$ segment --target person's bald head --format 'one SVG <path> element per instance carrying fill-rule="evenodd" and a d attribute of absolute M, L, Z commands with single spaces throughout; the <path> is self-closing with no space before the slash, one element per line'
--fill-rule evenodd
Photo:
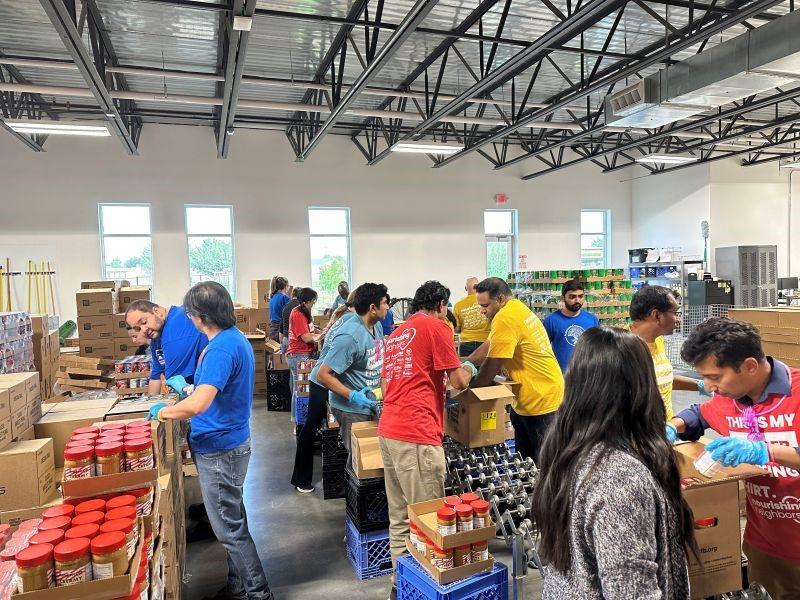
<path fill-rule="evenodd" d="M 471 294 L 475 292 L 474 288 L 479 282 L 478 278 L 473 276 L 468 278 L 465 286 L 465 290 L 467 294 Z"/>

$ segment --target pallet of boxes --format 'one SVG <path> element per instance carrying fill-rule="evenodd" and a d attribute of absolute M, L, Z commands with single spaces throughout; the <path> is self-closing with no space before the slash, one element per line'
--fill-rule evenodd
<path fill-rule="evenodd" d="M 234 311 L 237 327 L 245 336 L 252 346 L 255 362 L 254 387 L 253 394 L 267 394 L 267 347 L 265 342 L 269 324 L 269 309 L 265 307 L 258 308 L 242 307 L 235 307 Z"/>
<path fill-rule="evenodd" d="M 763 350 L 768 355 L 774 357 L 788 365 L 796 368 L 800 367 L 800 308 L 755 308 L 751 309 L 729 309 L 729 318 L 749 323 L 753 325 L 758 329 L 761 336 Z"/>

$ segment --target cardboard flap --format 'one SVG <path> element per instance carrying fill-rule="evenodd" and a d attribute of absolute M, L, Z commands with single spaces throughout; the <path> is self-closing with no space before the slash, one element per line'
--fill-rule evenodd
<path fill-rule="evenodd" d="M 480 401 L 485 401 L 502 399 L 507 398 L 514 399 L 514 393 L 505 385 L 493 385 L 489 386 L 476 388 L 469 388 L 452 397 L 463 401 L 473 399 Z"/>
<path fill-rule="evenodd" d="M 766 471 L 761 467 L 743 464 L 736 467 L 723 467 L 712 477 L 707 477 L 698 472 L 695 468 L 693 462 L 698 457 L 705 451 L 705 445 L 699 442 L 684 442 L 673 445 L 678 465 L 681 479 L 693 479 L 697 482 L 687 486 L 683 489 L 693 489 L 765 475 Z"/>

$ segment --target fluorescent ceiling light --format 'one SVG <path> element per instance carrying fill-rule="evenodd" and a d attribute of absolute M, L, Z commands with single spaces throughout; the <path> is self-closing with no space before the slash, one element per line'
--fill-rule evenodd
<path fill-rule="evenodd" d="M 446 155 L 454 154 L 464 149 L 463 145 L 446 144 L 433 142 L 401 142 L 390 148 L 394 152 L 418 153 L 431 154 L 439 154 Z"/>
<path fill-rule="evenodd" d="M 683 164 L 694 162 L 700 160 L 697 156 L 674 154 L 652 154 L 643 156 L 636 159 L 636 162 L 643 163 Z"/>
<path fill-rule="evenodd" d="M 235 15 L 233 22 L 233 29 L 237 31 L 251 31 L 253 21 L 252 17 L 243 16 Z"/>
<path fill-rule="evenodd" d="M 100 137 L 110 137 L 110 133 L 105 125 L 92 124 L 75 122 L 42 121 L 26 120 L 18 121 L 12 120 L 6 120 L 5 124 L 13 130 L 19 133 L 30 134 L 67 135 L 89 136 Z"/>
<path fill-rule="evenodd" d="M 796 159 L 789 162 L 783 163 L 778 166 L 781 168 L 800 169 L 800 159 Z"/>

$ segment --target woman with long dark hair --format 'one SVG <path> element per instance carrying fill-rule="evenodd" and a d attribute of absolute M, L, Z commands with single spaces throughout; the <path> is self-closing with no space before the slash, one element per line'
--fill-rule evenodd
<path fill-rule="evenodd" d="M 313 317 L 311 311 L 318 297 L 317 293 L 314 289 L 307 287 L 300 290 L 297 297 L 299 304 L 292 311 L 289 318 L 289 341 L 286 351 L 287 362 L 290 368 L 292 392 L 291 414 L 294 422 L 295 408 L 297 395 L 296 388 L 298 362 L 308 360 L 311 354 L 315 352 L 320 336 L 314 333 Z"/>
<path fill-rule="evenodd" d="M 540 555 L 546 566 L 542 600 L 573 599 L 689 599 L 687 550 L 695 552 L 692 512 L 681 495 L 678 467 L 664 430 L 665 408 L 658 391 L 652 359 L 644 342 L 635 333 L 603 327 L 587 330 L 580 339 L 567 372 L 564 401 L 548 431 L 540 454 L 541 469 L 532 507 L 541 534 Z"/>

